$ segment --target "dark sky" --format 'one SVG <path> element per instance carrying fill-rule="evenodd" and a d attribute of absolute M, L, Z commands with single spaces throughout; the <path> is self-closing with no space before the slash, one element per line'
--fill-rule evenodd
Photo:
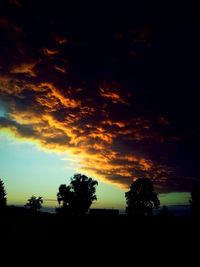
<path fill-rule="evenodd" d="M 200 25 L 198 8 L 191 3 L 187 5 L 166 4 L 152 5 L 151 1 L 69 1 L 10 0 L 0 2 L 0 103 L 4 110 L 4 114 L 0 119 L 0 127 L 10 129 L 16 137 L 37 140 L 44 148 L 70 152 L 74 155 L 79 155 L 83 160 L 82 170 L 90 171 L 110 182 L 125 186 L 129 185 L 133 178 L 146 176 L 152 178 L 159 191 L 189 191 L 196 184 L 200 183 L 199 157 L 199 99 Z"/>

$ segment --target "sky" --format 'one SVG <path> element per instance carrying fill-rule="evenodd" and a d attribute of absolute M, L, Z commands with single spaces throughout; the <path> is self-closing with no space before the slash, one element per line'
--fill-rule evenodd
<path fill-rule="evenodd" d="M 83 173 L 98 180 L 97 201 L 93 207 L 118 208 L 122 209 L 126 206 L 124 194 L 135 179 L 145 177 L 150 179 L 159 195 L 162 204 L 188 204 L 189 193 L 194 186 L 200 184 L 199 161 L 199 75 L 198 71 L 200 63 L 198 9 L 192 5 L 161 5 L 140 1 L 76 1 L 3 0 L 0 5 L 0 176 L 5 183 L 9 204 L 21 204 L 33 194 L 43 196 L 48 205 L 57 205 L 55 200 L 59 185 L 63 183 L 68 184 L 74 173 Z"/>

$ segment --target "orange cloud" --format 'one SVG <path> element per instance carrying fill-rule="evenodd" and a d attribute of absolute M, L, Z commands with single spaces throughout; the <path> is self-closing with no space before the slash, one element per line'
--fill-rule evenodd
<path fill-rule="evenodd" d="M 104 104 L 101 106 L 96 105 L 95 102 L 77 98 L 77 95 L 83 93 L 82 88 L 78 88 L 66 87 L 66 89 L 61 88 L 50 82 L 38 82 L 32 83 L 22 79 L 18 79 L 12 75 L 8 76 L 0 76 L 0 96 L 9 101 L 9 112 L 7 118 L 0 118 L 0 128 L 11 132 L 15 138 L 28 140 L 37 144 L 46 150 L 52 150 L 58 152 L 65 152 L 77 162 L 77 169 L 104 181 L 115 184 L 123 188 L 129 186 L 132 180 L 141 176 L 146 176 L 152 178 L 157 177 L 161 183 L 166 176 L 165 167 L 160 168 L 146 156 L 142 156 L 135 153 L 132 146 L 127 148 L 125 139 L 127 140 L 140 142 L 146 138 L 155 138 L 156 134 L 150 133 L 151 125 L 149 121 L 139 117 L 131 121 L 109 119 L 109 112 L 105 112 L 106 108 Z M 118 102 L 119 98 L 114 97 Z"/>
<path fill-rule="evenodd" d="M 102 124 L 106 125 L 106 124 L 111 126 L 115 125 L 119 127 L 119 128 L 123 128 L 127 125 L 126 122 L 118 121 L 114 121 L 107 119 L 109 120 L 102 121 Z"/>
<path fill-rule="evenodd" d="M 17 95 L 22 92 L 23 88 L 22 84 L 18 79 L 14 79 L 8 76 L 2 75 L 0 77 L 0 91 L 2 95 L 7 95 L 12 94 Z"/>
<path fill-rule="evenodd" d="M 64 36 L 58 35 L 54 33 L 52 35 L 54 39 L 56 42 L 57 43 L 60 45 L 62 45 L 66 43 L 68 43 L 67 37 L 66 39 Z"/>
<path fill-rule="evenodd" d="M 146 171 L 150 170 L 151 169 L 153 165 L 151 161 L 143 158 L 139 160 L 140 165 L 144 166 L 143 167 L 143 170 Z"/>
<path fill-rule="evenodd" d="M 35 77 L 36 75 L 35 70 L 34 72 L 35 65 L 36 67 L 37 62 L 33 62 L 35 63 L 24 63 L 20 65 L 13 66 L 11 69 L 10 73 L 15 74 L 24 74 L 31 77 Z"/>
<path fill-rule="evenodd" d="M 65 68 L 60 67 L 56 65 L 53 67 L 58 71 L 62 73 L 66 73 L 66 72 Z"/>
<path fill-rule="evenodd" d="M 104 82 L 100 88 L 99 87 L 100 95 L 104 98 L 105 98 L 109 100 L 115 104 L 119 103 L 124 104 L 128 104 L 128 101 L 126 99 L 129 95 L 130 97 L 130 93 L 127 93 L 126 90 L 123 89 L 123 95 L 122 93 L 122 89 L 120 85 L 118 83 L 114 82 Z"/>
<path fill-rule="evenodd" d="M 92 147 L 96 150 L 100 150 L 100 151 L 106 148 L 105 147 L 105 146 L 99 143 L 95 143 L 95 145 L 94 143 Z"/>
<path fill-rule="evenodd" d="M 91 133 L 88 135 L 92 138 L 96 139 L 96 138 L 101 140 L 107 143 L 111 144 L 113 142 L 113 138 L 116 136 L 112 133 L 97 131 L 95 131 Z"/>
<path fill-rule="evenodd" d="M 47 48 L 43 48 L 42 50 L 45 56 L 53 56 L 59 53 L 59 51 L 54 49 Z"/>
<path fill-rule="evenodd" d="M 67 94 L 63 95 L 55 86 L 50 83 L 41 83 L 40 85 L 39 83 L 39 88 L 42 88 L 48 90 L 51 96 L 52 96 L 59 100 L 62 105 L 67 108 L 75 108 L 80 106 L 80 101 L 76 101 L 75 99 L 69 98 L 68 99 Z"/>
<path fill-rule="evenodd" d="M 128 104 L 120 95 L 119 93 L 112 91 L 108 88 L 102 88 L 98 89 L 100 90 L 100 95 L 103 97 L 110 99 L 113 103 L 117 103 Z"/>

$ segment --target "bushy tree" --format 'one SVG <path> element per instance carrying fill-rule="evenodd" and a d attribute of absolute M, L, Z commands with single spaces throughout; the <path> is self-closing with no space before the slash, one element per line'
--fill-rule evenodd
<path fill-rule="evenodd" d="M 79 174 L 75 174 L 71 180 L 70 185 L 66 186 L 65 184 L 60 185 L 59 190 L 57 197 L 59 204 L 63 210 L 65 210 L 69 214 L 82 215 L 88 212 L 89 208 L 91 205 L 93 201 L 97 199 L 95 194 L 96 192 L 96 187 L 99 183 L 91 178 L 89 178 L 85 175 Z"/>
<path fill-rule="evenodd" d="M 158 208 L 160 204 L 160 202 L 155 191 L 153 186 L 151 182 L 148 178 L 139 178 L 131 184 L 130 189 L 129 191 L 125 193 L 126 200 L 127 204 L 126 212 L 130 215 L 134 215 L 139 217 L 144 216 L 148 216 L 152 215 L 152 212 L 154 208 Z"/>
<path fill-rule="evenodd" d="M 28 207 L 33 211 L 37 211 L 41 209 L 42 207 L 43 200 L 42 197 L 37 197 L 33 195 L 32 198 L 31 196 L 29 200 L 28 198 L 28 202 L 23 206 Z"/>
<path fill-rule="evenodd" d="M 72 208 L 72 204 L 74 200 L 74 195 L 72 191 L 70 186 L 66 186 L 65 184 L 61 184 L 59 188 L 59 192 L 57 194 L 57 199 L 60 207 L 62 212 L 64 212 L 66 214 L 71 215 L 73 211 Z M 58 212 L 61 210 L 59 209 L 57 209 L 57 213 Z"/>
<path fill-rule="evenodd" d="M 6 205 L 7 201 L 6 194 L 7 196 L 3 181 L 0 179 L 0 208 L 4 208 Z"/>

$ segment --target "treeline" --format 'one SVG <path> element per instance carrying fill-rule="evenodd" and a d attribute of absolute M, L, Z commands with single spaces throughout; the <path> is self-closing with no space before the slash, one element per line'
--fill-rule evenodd
<path fill-rule="evenodd" d="M 57 198 L 58 203 L 59 207 L 55 209 L 58 214 L 71 216 L 75 215 L 81 216 L 87 214 L 89 210 L 92 203 L 97 200 L 96 191 L 96 187 L 98 186 L 98 182 L 87 176 L 82 174 L 74 174 L 74 176 L 72 177 L 69 185 L 61 184 L 58 189 Z M 132 217 L 149 217 L 153 215 L 153 210 L 159 208 L 160 202 L 157 194 L 154 189 L 154 186 L 148 178 L 138 178 L 137 180 L 133 181 L 128 192 L 125 193 L 126 203 L 127 204 L 126 211 L 127 214 Z M 191 207 L 192 215 L 196 217 L 200 217 L 200 187 L 195 187 L 191 192 L 191 197 L 189 201 Z M 41 196 L 37 197 L 33 195 L 29 198 L 24 206 L 28 208 L 33 212 L 37 212 L 42 208 L 43 200 Z M 6 192 L 4 184 L 0 178 L 0 210 L 4 209 L 7 204 Z M 165 206 L 164 206 L 160 213 L 160 215 L 167 217 L 171 214 Z"/>

